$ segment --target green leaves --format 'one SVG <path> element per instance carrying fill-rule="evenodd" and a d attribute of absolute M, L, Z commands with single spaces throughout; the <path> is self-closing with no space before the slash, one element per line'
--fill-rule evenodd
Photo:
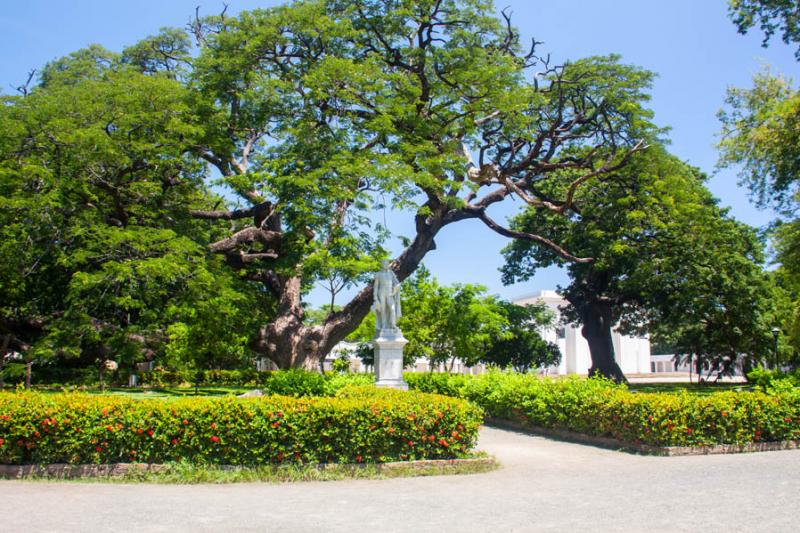
<path fill-rule="evenodd" d="M 729 88 L 725 102 L 726 107 L 717 114 L 722 124 L 719 167 L 741 165 L 740 177 L 741 183 L 747 186 L 760 207 L 773 206 L 789 214 L 797 209 L 800 168 L 800 94 L 792 85 L 791 80 L 764 71 L 754 76 L 752 89 Z"/>
<path fill-rule="evenodd" d="M 198 464 L 253 465 L 288 463 L 351 463 L 464 457 L 475 446 L 482 417 L 481 409 L 465 401 L 430 394 L 381 390 L 371 387 L 344 387 L 337 398 L 295 398 L 280 396 L 244 399 L 240 398 L 133 399 L 120 396 L 73 394 L 0 393 L 0 464 L 46 464 L 50 463 L 99 464 L 122 462 L 163 463 L 183 460 Z"/>
<path fill-rule="evenodd" d="M 495 297 L 485 295 L 485 288 L 477 285 L 456 285 L 449 287 L 440 286 L 425 268 L 421 267 L 414 276 L 405 282 L 401 289 L 403 315 L 397 323 L 409 341 L 403 354 L 412 361 L 416 358 L 423 357 L 429 359 L 432 365 L 441 364 L 452 364 L 452 360 L 458 357 L 468 365 L 473 365 L 484 355 L 495 340 L 505 335 L 504 328 L 508 323 L 500 303 Z"/>

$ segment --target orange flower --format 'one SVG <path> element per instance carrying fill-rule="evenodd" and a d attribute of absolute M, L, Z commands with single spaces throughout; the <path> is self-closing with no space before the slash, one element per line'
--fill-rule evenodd
<path fill-rule="evenodd" d="M 213 429 L 217 429 L 218 426 L 217 425 L 215 422 L 212 422 L 211 427 Z"/>

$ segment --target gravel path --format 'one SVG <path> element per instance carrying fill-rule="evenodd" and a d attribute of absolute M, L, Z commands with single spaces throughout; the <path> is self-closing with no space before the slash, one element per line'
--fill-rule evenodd
<path fill-rule="evenodd" d="M 800 503 L 800 451 L 688 457 L 659 457 L 639 456 L 551 440 L 498 429 L 483 428 L 480 447 L 499 458 L 502 468 L 489 474 L 311 483 L 177 486 L 0 481 L 0 532 L 86 532 L 93 531 L 148 532 L 206 531 L 317 532 L 404 531 L 421 532 L 522 531 L 742 531 L 795 532 L 800 530 L 797 508 Z"/>

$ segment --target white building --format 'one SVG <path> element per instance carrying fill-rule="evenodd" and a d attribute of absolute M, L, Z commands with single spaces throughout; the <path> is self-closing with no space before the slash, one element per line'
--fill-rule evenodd
<path fill-rule="evenodd" d="M 586 375 L 591 365 L 591 359 L 588 343 L 582 335 L 578 326 L 560 324 L 561 313 L 558 307 L 567 305 L 566 301 L 554 290 L 543 290 L 532 295 L 519 298 L 512 302 L 518 305 L 524 305 L 542 302 L 556 314 L 555 327 L 547 328 L 541 332 L 543 339 L 555 343 L 561 351 L 562 359 L 559 366 L 547 369 L 548 374 L 581 374 Z M 651 373 L 650 339 L 623 335 L 614 329 L 612 336 L 616 361 L 624 374 L 647 374 Z"/>

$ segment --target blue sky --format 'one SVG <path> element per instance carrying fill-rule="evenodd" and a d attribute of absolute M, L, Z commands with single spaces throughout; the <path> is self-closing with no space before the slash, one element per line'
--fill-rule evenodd
<path fill-rule="evenodd" d="M 544 43 L 539 50 L 550 54 L 554 62 L 609 53 L 621 54 L 625 62 L 644 67 L 657 73 L 651 103 L 658 125 L 671 127 L 671 152 L 712 174 L 718 156 L 714 145 L 719 127 L 716 115 L 728 86 L 748 87 L 753 74 L 766 65 L 796 79 L 798 66 L 793 57 L 793 49 L 777 41 L 762 49 L 760 32 L 741 37 L 727 17 L 726 0 L 603 0 L 504 0 L 496 5 L 510 8 L 514 23 L 526 38 L 534 37 Z M 94 42 L 116 51 L 166 26 L 183 26 L 193 17 L 195 6 L 201 5 L 201 13 L 217 13 L 223 3 L 204 0 L 28 0 L 24 2 L 8 2 L 0 14 L 0 86 L 6 94 L 25 80 L 28 70 Z M 490 291 L 509 298 L 566 283 L 566 277 L 556 268 L 542 270 L 533 281 L 504 288 L 497 270 L 502 263 L 500 252 L 506 241 L 477 222 L 464 222 L 445 228 L 437 240 L 438 249 L 430 253 L 424 263 L 444 283 L 466 282 L 486 284 Z M 734 170 L 716 172 L 708 186 L 738 219 L 758 227 L 772 219 L 773 213 L 758 210 L 749 203 L 746 192 L 738 187 Z M 281 3 L 275 1 L 229 0 L 229 13 Z M 410 215 L 389 218 L 390 229 L 400 234 L 411 234 Z M 313 291 L 311 301 L 317 305 L 326 301 L 325 292 Z M 492 215 L 500 218 L 517 206 L 510 205 Z"/>

